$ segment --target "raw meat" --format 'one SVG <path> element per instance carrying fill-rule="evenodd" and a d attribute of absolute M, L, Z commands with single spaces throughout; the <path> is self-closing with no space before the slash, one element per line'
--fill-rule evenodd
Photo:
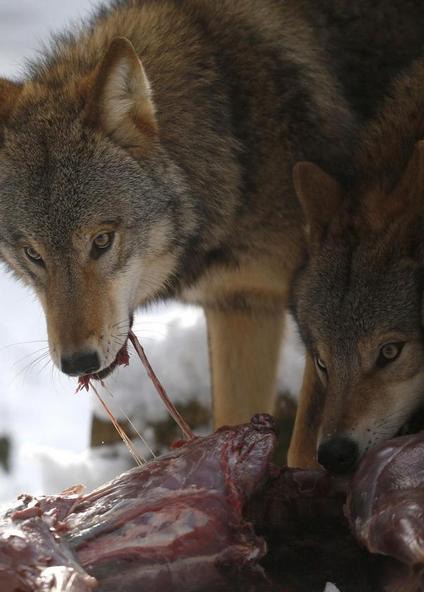
<path fill-rule="evenodd" d="M 348 495 L 347 514 L 354 536 L 372 553 L 379 553 L 395 558 L 405 566 L 404 570 L 399 569 L 386 589 L 398 592 L 422 592 L 424 588 L 424 432 L 409 436 L 399 437 L 381 444 L 368 452 L 355 475 Z"/>
<path fill-rule="evenodd" d="M 208 437 L 191 440 L 164 457 L 132 470 L 85 496 L 77 488 L 61 495 L 35 499 L 28 496 L 21 499 L 19 505 L 7 513 L 0 526 L 0 591 L 5 592 L 88 592 L 97 582 L 100 592 L 155 592 L 162 589 L 173 592 L 270 591 L 277 590 L 258 563 L 267 551 L 264 539 L 256 535 L 252 525 L 242 516 L 245 505 L 267 479 L 270 460 L 276 441 L 273 419 L 266 415 L 257 415 L 250 424 L 222 429 Z"/>

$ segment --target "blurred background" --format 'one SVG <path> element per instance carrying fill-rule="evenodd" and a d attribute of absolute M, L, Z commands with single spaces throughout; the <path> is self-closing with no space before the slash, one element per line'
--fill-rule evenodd
<path fill-rule="evenodd" d="M 0 268 L 0 504 L 8 502 L 21 493 L 54 493 L 75 483 L 82 483 L 92 488 L 134 464 L 123 444 L 112 444 L 116 437 L 110 423 L 90 392 L 75 394 L 76 381 L 66 377 L 53 367 L 48 354 L 44 315 L 33 294 Z M 205 322 L 201 310 L 167 302 L 162 306 L 139 312 L 135 322 L 135 331 L 143 344 L 152 365 L 171 397 L 179 406 L 187 420 L 199 434 L 209 430 L 210 391 Z M 77 0 L 67 3 L 48 0 L 0 0 L 0 76 L 19 79 L 24 75 L 25 58 L 33 57 L 48 40 L 50 31 L 58 31 L 88 15 L 97 3 L 86 0 Z M 107 389 L 101 393 L 107 403 L 130 433 L 129 417 L 155 452 L 161 453 L 177 434 L 144 372 L 134 356 L 129 367 L 117 371 L 107 381 Z M 295 405 L 292 401 L 299 389 L 303 364 L 303 356 L 291 322 L 288 328 L 288 341 L 282 353 L 279 371 L 279 413 L 285 417 L 293 417 Z M 137 437 L 136 442 L 145 458 L 151 454 Z"/>

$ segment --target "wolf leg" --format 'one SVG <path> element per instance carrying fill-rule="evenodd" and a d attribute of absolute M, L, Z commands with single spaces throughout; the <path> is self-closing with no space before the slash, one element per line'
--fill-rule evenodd
<path fill-rule="evenodd" d="M 323 397 L 319 387 L 316 371 L 313 360 L 307 355 L 302 385 L 293 433 L 288 453 L 288 466 L 295 468 L 318 468 L 316 457 L 317 442 L 323 403 Z"/>
<path fill-rule="evenodd" d="M 285 313 L 283 307 L 276 312 L 250 311 L 234 311 L 210 309 L 205 310 L 208 326 L 209 347 L 212 371 L 213 407 L 215 428 L 227 424 L 232 425 L 249 421 L 252 415 L 259 412 L 273 413 L 275 403 L 276 387 L 276 372 L 279 352 L 283 331 Z"/>

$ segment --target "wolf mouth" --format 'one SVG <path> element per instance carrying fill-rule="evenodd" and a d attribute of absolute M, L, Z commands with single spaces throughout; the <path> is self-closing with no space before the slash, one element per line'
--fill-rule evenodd
<path fill-rule="evenodd" d="M 118 352 L 113 362 L 109 366 L 98 372 L 84 375 L 80 377 L 80 383 L 85 385 L 89 384 L 90 380 L 96 380 L 101 381 L 111 375 L 115 369 L 119 366 L 127 366 L 129 362 L 128 344 L 129 334 L 131 332 L 134 320 L 134 314 L 130 313 L 129 322 L 128 334 L 122 346 Z"/>
<path fill-rule="evenodd" d="M 106 378 L 119 366 L 124 366 L 128 365 L 129 356 L 127 347 L 128 343 L 128 336 L 124 344 L 118 352 L 116 357 L 114 361 L 106 368 L 98 372 L 87 376 L 91 379 L 102 380 Z"/>
<path fill-rule="evenodd" d="M 407 421 L 400 429 L 397 433 L 396 436 L 412 435 L 421 431 L 424 430 L 424 407 L 419 407 L 410 417 Z"/>

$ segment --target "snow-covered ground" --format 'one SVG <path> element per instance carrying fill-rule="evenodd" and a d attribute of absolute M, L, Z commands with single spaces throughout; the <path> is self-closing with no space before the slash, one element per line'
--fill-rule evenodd
<path fill-rule="evenodd" d="M 121 455 L 114 459 L 95 456 L 88 450 L 89 433 L 92 410 L 92 395 L 85 392 L 75 395 L 75 381 L 68 379 L 55 370 L 49 360 L 43 314 L 33 295 L 0 270 L 0 437 L 7 436 L 12 439 L 12 471 L 6 474 L 0 467 L 0 504 L 25 491 L 33 494 L 55 492 L 76 482 L 85 482 L 89 488 L 112 476 L 127 464 Z M 174 304 L 139 314 L 136 320 L 136 331 L 143 342 L 153 366 L 171 395 L 177 402 L 196 397 L 208 402 L 209 384 L 204 317 L 200 310 Z M 18 77 L 23 70 L 24 57 L 31 57 L 46 39 L 49 31 L 60 29 L 64 24 L 88 14 L 93 3 L 86 0 L 76 0 L 66 3 L 49 0 L 0 0 L 0 76 Z M 149 421 L 166 416 L 144 372 L 136 365 L 117 373 L 108 381 L 115 400 L 106 399 L 119 417 L 124 412 L 137 415 L 141 429 Z M 298 390 L 303 361 L 291 326 L 289 344 L 285 349 L 280 367 L 280 384 L 294 393 Z"/>

